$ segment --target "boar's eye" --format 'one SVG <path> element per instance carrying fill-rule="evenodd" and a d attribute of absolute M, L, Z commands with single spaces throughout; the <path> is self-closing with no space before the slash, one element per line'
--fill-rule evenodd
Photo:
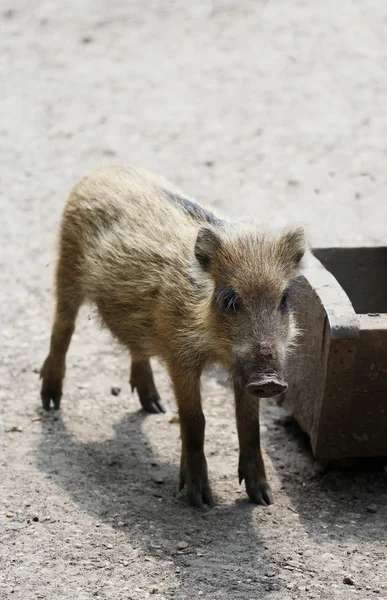
<path fill-rule="evenodd" d="M 217 303 L 219 308 L 222 313 L 229 315 L 235 315 L 241 310 L 242 304 L 240 299 L 234 290 L 230 288 L 226 288 L 219 291 L 217 295 Z"/>
<path fill-rule="evenodd" d="M 281 310 L 285 311 L 288 310 L 289 307 L 288 302 L 288 297 L 289 291 L 287 290 L 286 289 L 283 293 L 281 300 L 280 305 Z"/>

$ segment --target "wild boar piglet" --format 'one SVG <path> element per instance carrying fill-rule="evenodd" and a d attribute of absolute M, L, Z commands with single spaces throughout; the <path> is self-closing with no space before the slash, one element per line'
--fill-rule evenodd
<path fill-rule="evenodd" d="M 260 399 L 279 395 L 286 390 L 285 371 L 286 354 L 296 338 L 297 330 L 289 296 L 292 282 L 299 275 L 299 265 L 305 251 L 304 232 L 299 228 L 291 229 L 274 236 L 249 226 L 226 222 L 194 202 L 167 181 L 139 168 L 109 167 L 86 176 L 71 191 L 61 222 L 59 255 L 56 274 L 56 310 L 49 353 L 41 370 L 42 384 L 41 395 L 44 409 L 59 408 L 65 371 L 65 360 L 79 308 L 85 300 L 95 305 L 103 323 L 131 355 L 130 383 L 137 392 L 143 409 L 149 412 L 164 412 L 153 378 L 150 358 L 157 355 L 169 370 L 179 411 L 182 445 L 180 476 L 180 487 L 186 486 L 189 503 L 195 506 L 214 505 L 204 452 L 205 421 L 201 404 L 200 380 L 204 367 L 219 362 L 229 373 L 233 381 L 240 451 L 239 460 L 239 480 L 244 480 L 250 500 L 259 504 L 272 504 L 272 494 L 267 481 L 260 447 L 259 410 Z"/>

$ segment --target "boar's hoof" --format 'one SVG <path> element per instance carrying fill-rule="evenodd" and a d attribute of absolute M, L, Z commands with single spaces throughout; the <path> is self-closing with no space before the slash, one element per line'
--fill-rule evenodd
<path fill-rule="evenodd" d="M 165 413 L 165 410 L 163 406 L 160 401 L 160 398 L 158 394 L 150 394 L 152 395 L 144 394 L 139 395 L 140 402 L 142 406 L 145 411 L 152 414 L 161 413 Z"/>
<path fill-rule="evenodd" d="M 246 490 L 250 500 L 254 503 L 260 505 L 267 506 L 273 504 L 273 496 L 270 487 L 266 481 L 262 481 L 258 484 L 255 483 L 251 485 L 246 483 Z"/>
<path fill-rule="evenodd" d="M 60 402 L 62 394 L 62 390 L 49 390 L 45 388 L 43 383 L 41 394 L 42 405 L 45 410 L 50 410 L 50 404 L 52 399 L 55 411 L 60 408 Z"/>
<path fill-rule="evenodd" d="M 265 475 L 257 471 L 254 467 L 249 469 L 249 468 L 244 469 L 240 463 L 239 470 L 239 482 L 245 481 L 246 490 L 249 497 L 250 501 L 256 504 L 265 506 L 273 504 L 273 496 L 269 485 L 267 482 Z"/>
<path fill-rule="evenodd" d="M 214 502 L 211 489 L 208 483 L 201 486 L 187 486 L 187 496 L 189 504 L 194 507 L 201 509 L 203 509 L 205 504 L 211 508 L 214 506 Z"/>
<path fill-rule="evenodd" d="M 187 491 L 187 495 L 188 503 L 192 506 L 196 508 L 203 509 L 205 504 L 211 508 L 214 506 L 214 502 L 212 492 L 207 476 L 201 479 L 195 477 L 195 481 L 187 482 L 183 472 L 180 472 L 180 491 L 186 483 Z"/>
<path fill-rule="evenodd" d="M 48 356 L 45 361 L 40 371 L 40 379 L 42 380 L 41 395 L 42 405 L 45 410 L 49 410 L 51 401 L 52 400 L 55 410 L 60 409 L 60 402 L 62 394 L 62 384 L 64 373 L 64 367 L 60 368 L 50 356 Z"/>

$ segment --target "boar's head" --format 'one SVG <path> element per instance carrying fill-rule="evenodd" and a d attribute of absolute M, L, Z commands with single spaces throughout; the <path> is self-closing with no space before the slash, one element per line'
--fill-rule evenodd
<path fill-rule="evenodd" d="M 299 273 L 300 262 L 305 252 L 304 231 L 300 228 L 287 230 L 275 237 L 253 229 L 239 228 L 212 228 L 204 226 L 199 230 L 195 246 L 195 256 L 201 267 L 211 279 L 213 284 L 209 315 L 209 326 L 216 356 L 232 374 L 235 383 L 251 394 L 261 398 L 277 396 L 287 389 L 284 373 L 286 354 L 297 336 L 297 329 L 291 305 L 292 282 Z"/>

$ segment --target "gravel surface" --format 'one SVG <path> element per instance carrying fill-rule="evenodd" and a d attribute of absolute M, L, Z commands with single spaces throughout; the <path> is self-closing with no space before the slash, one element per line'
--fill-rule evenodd
<path fill-rule="evenodd" d="M 156 382 L 169 413 L 145 417 L 128 385 L 128 358 L 99 328 L 93 310 L 83 308 L 69 353 L 66 385 L 60 414 L 40 412 L 38 370 L 48 350 L 53 303 L 51 289 L 58 219 L 70 186 L 89 169 L 113 162 L 134 163 L 165 175 L 188 193 L 227 216 L 249 216 L 280 225 L 296 220 L 305 223 L 314 246 L 386 244 L 387 232 L 387 44 L 387 5 L 384 0 L 324 1 L 204 1 L 82 0 L 57 3 L 52 0 L 0 0 L 1 93 L 0 98 L 1 223 L 0 274 L 1 354 L 0 497 L 1 599 L 116 600 L 170 599 L 183 600 L 387 599 L 387 472 L 380 464 L 368 463 L 348 470 L 314 463 L 305 440 L 280 407 L 264 402 L 262 432 L 267 468 L 276 503 L 270 508 L 251 506 L 237 480 L 237 439 L 231 392 L 214 371 L 204 379 L 204 403 L 207 420 L 206 452 L 218 507 L 201 512 L 189 508 L 177 490 L 180 430 L 172 417 L 175 406 L 166 372 L 155 363 Z"/>

